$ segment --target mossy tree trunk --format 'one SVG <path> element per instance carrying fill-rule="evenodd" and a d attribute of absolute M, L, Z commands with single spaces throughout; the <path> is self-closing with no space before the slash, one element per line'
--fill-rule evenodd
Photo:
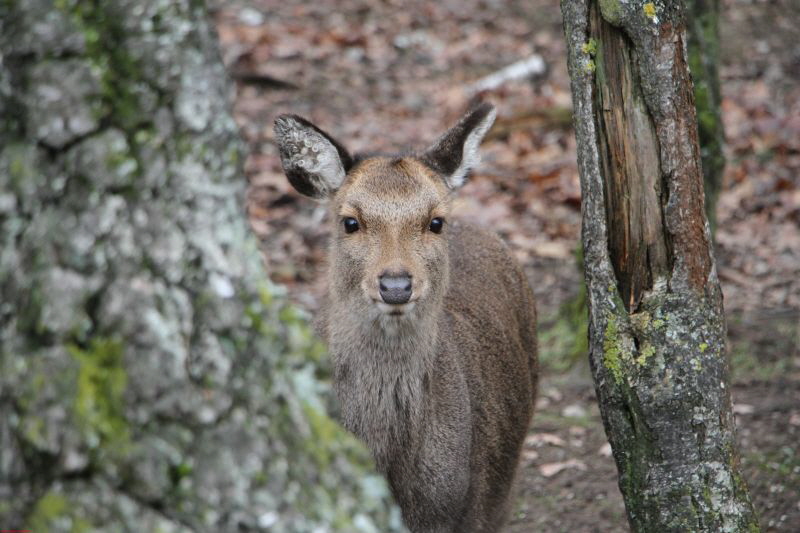
<path fill-rule="evenodd" d="M 582 239 L 590 315 L 590 361 L 604 423 L 613 450 L 630 525 L 636 532 L 699 531 L 758 531 L 758 523 L 737 463 L 729 385 L 722 300 L 703 203 L 703 185 L 693 92 L 685 52 L 685 14 L 681 1 L 561 0 L 568 48 L 583 199 Z"/>
<path fill-rule="evenodd" d="M 399 528 L 399 514 L 391 507 L 384 480 L 370 471 L 367 453 L 324 414 L 328 385 L 319 380 L 323 351 L 300 315 L 266 279 L 244 217 L 240 142 L 228 108 L 230 90 L 201 0 L 13 0 L 0 2 L 0 412 L 0 526 L 37 531 L 290 531 L 381 531 Z"/>

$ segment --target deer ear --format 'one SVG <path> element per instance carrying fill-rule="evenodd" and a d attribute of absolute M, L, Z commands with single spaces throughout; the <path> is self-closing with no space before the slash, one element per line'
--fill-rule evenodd
<path fill-rule="evenodd" d="M 344 180 L 346 173 L 352 165 L 352 159 L 347 150 L 329 135 L 310 122 L 296 115 L 281 115 L 275 119 L 274 130 L 284 172 L 292 185 L 301 194 L 315 198 L 326 198 L 338 189 Z"/>
<path fill-rule="evenodd" d="M 496 115 L 495 107 L 488 103 L 482 103 L 474 108 L 461 118 L 457 124 L 443 135 L 420 157 L 421 161 L 443 176 L 448 186 L 453 189 L 463 185 L 470 170 L 480 162 L 479 145 L 494 122 Z"/>

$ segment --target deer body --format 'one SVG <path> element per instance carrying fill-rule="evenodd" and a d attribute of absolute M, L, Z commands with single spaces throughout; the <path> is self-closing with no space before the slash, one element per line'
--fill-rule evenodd
<path fill-rule="evenodd" d="M 464 164 L 474 164 L 474 151 L 494 117 L 493 109 L 485 104 L 470 113 L 423 156 L 373 157 L 355 163 L 333 139 L 298 117 L 279 117 L 276 127 L 284 168 L 299 191 L 329 198 L 334 229 L 331 243 L 328 299 L 322 310 L 321 325 L 334 361 L 334 385 L 341 407 L 342 424 L 368 444 L 379 469 L 385 474 L 409 528 L 415 532 L 472 532 L 497 531 L 502 523 L 521 447 L 532 414 L 537 378 L 534 300 L 527 279 L 498 238 L 478 228 L 449 219 L 451 190 L 463 180 Z M 314 151 L 314 143 L 321 139 L 329 144 Z M 324 175 L 332 166 L 334 178 Z"/>

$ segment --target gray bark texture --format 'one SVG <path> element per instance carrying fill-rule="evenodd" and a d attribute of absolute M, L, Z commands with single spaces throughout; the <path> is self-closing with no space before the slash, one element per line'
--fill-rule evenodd
<path fill-rule="evenodd" d="M 372 471 L 368 453 L 325 414 L 329 386 L 319 377 L 324 370 L 324 351 L 299 312 L 287 304 L 281 288 L 268 283 L 242 211 L 245 180 L 240 171 L 241 147 L 229 108 L 230 90 L 202 1 L 195 0 L 5 0 L 0 3 L 0 443 L 0 527 L 27 528 L 39 533 L 65 531 L 389 531 L 402 527 L 383 479 Z"/>
<path fill-rule="evenodd" d="M 759 526 L 738 464 L 730 397 L 722 299 L 706 220 L 695 108 L 686 55 L 683 5 L 681 1 L 562 0 L 583 198 L 582 237 L 590 316 L 590 361 L 605 428 L 613 450 L 631 529 L 636 532 L 705 531 L 759 531 Z"/>

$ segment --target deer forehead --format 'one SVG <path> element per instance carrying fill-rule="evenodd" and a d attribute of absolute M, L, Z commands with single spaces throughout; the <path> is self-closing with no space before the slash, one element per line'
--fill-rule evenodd
<path fill-rule="evenodd" d="M 343 186 L 337 194 L 338 215 L 343 216 L 355 216 L 372 223 L 394 224 L 419 220 L 425 221 L 434 216 L 444 216 L 449 209 L 449 191 L 442 179 L 424 165 L 412 158 L 394 158 L 376 157 L 365 160 L 352 170 Z"/>

